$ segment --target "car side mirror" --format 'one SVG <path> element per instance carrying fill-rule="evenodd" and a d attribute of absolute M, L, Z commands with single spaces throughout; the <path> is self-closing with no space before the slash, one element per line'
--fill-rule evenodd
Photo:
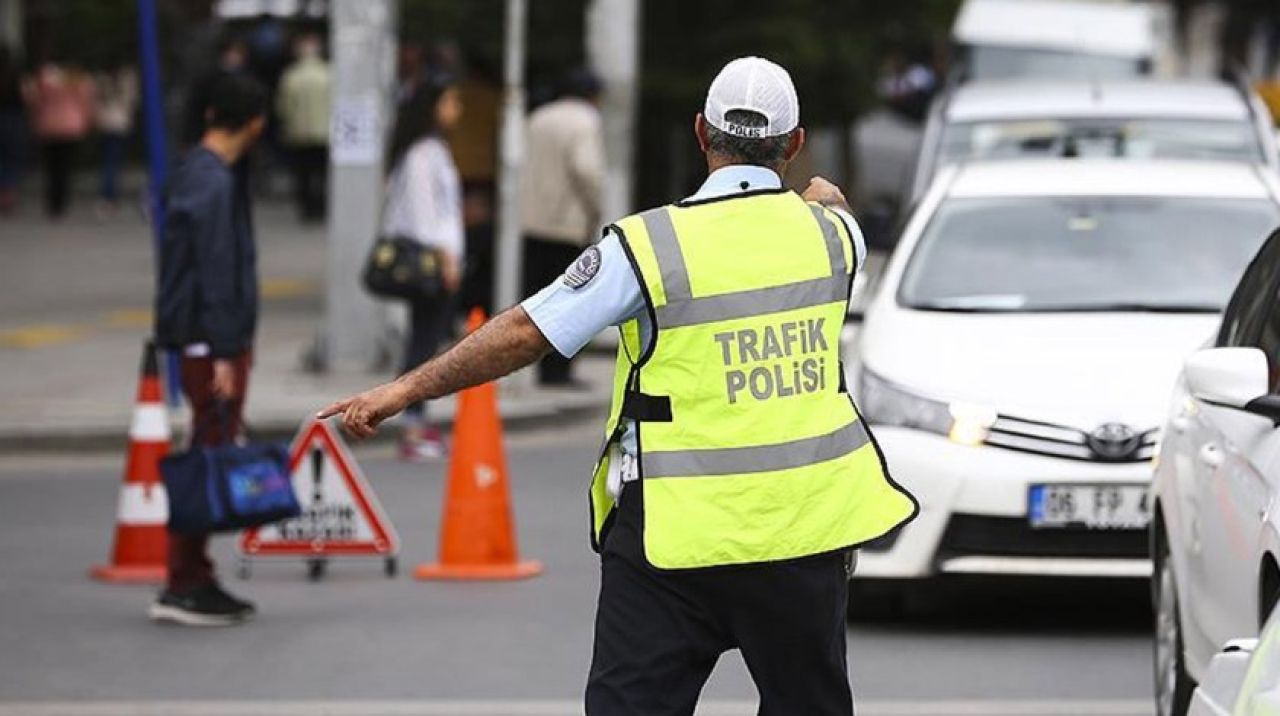
<path fill-rule="evenodd" d="M 1280 395 L 1269 395 L 1269 370 L 1266 356 L 1260 349 L 1234 347 L 1205 349 L 1192 354 L 1186 361 L 1183 371 L 1193 398 L 1213 405 L 1241 410 L 1270 419 L 1273 423 L 1280 424 Z"/>
<path fill-rule="evenodd" d="M 846 310 L 846 323 L 860 323 L 864 320 L 866 305 L 870 299 L 869 292 L 870 281 L 864 269 L 855 273 Z"/>

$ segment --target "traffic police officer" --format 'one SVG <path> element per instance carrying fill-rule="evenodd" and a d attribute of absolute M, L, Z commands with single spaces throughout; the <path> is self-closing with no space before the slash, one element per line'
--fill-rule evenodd
<path fill-rule="evenodd" d="M 392 382 L 327 407 L 319 416 L 341 415 L 345 430 L 362 438 L 413 400 L 430 399 L 510 373 L 552 350 L 571 357 L 606 325 L 621 329 L 612 403 L 590 491 L 592 544 L 602 554 L 602 576 L 585 710 L 589 716 L 692 714 L 702 687 L 723 651 L 739 648 L 760 693 L 760 714 L 768 716 L 852 715 L 844 624 L 851 550 L 911 519 L 919 508 L 912 497 L 889 478 L 882 456 L 845 389 L 837 343 L 854 274 L 864 258 L 863 240 L 838 189 L 814 178 L 802 197 L 782 188 L 781 174 L 803 145 L 798 99 L 787 71 L 768 60 L 747 56 L 728 63 L 713 81 L 694 128 L 710 172 L 699 192 L 680 202 L 621 219 L 571 265 L 560 280 L 495 318 L 442 356 Z"/>

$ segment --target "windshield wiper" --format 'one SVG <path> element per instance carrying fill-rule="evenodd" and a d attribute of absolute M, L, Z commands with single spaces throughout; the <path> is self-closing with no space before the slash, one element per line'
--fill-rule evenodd
<path fill-rule="evenodd" d="M 972 295 L 941 298 L 910 305 L 909 309 L 949 312 L 1004 312 L 1018 310 L 1024 306 L 1026 302 L 1025 296 L 1021 294 L 976 294 Z"/>
<path fill-rule="evenodd" d="M 1151 304 L 1134 302 L 1130 303 L 1123 302 L 1090 304 L 1068 304 L 1037 306 L 1006 306 L 945 303 L 934 303 L 926 302 L 905 306 L 914 310 L 957 313 L 1076 313 L 1131 312 L 1173 314 L 1216 314 L 1224 310 L 1220 306 L 1204 304 Z"/>
<path fill-rule="evenodd" d="M 913 310 L 956 313 L 1000 313 L 1017 312 L 1023 309 L 1016 308 L 940 303 L 927 303 L 910 304 L 905 307 Z"/>
<path fill-rule="evenodd" d="M 1084 312 L 1088 313 L 1109 312 L 1140 312 L 1147 313 L 1180 314 L 1190 313 L 1199 314 L 1216 314 L 1223 310 L 1221 306 L 1206 304 L 1178 304 L 1174 303 L 1166 304 L 1157 304 L 1134 302 L 1115 302 L 1111 303 L 1083 304 L 1066 304 L 1038 306 L 1031 306 L 1021 310 L 1028 312 Z"/>

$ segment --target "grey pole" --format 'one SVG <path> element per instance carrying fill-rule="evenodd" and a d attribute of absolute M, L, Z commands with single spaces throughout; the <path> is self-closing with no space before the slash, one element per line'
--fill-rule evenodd
<path fill-rule="evenodd" d="M 586 16 L 586 50 L 591 66 L 603 80 L 604 90 L 601 106 L 607 166 L 603 200 L 603 221 L 611 221 L 630 213 L 632 200 L 634 127 L 638 85 L 639 41 L 641 34 L 641 19 L 638 0 L 592 0 Z"/>
<path fill-rule="evenodd" d="M 330 4 L 332 95 L 328 256 L 324 331 L 318 347 L 322 367 L 339 370 L 367 370 L 373 368 L 381 352 L 384 321 L 380 306 L 366 294 L 360 282 L 360 272 L 367 252 L 377 230 L 382 201 L 384 140 L 392 120 L 391 101 L 396 46 L 397 0 L 333 0 Z"/>
<path fill-rule="evenodd" d="M 498 245 L 494 301 L 496 311 L 504 310 L 520 301 L 521 259 L 521 241 L 519 221 L 519 192 L 520 174 L 523 160 L 525 97 L 523 82 L 525 60 L 526 22 L 527 7 L 526 0 L 508 0 L 506 6 L 504 92 L 502 123 L 500 133 L 498 190 Z"/>
<path fill-rule="evenodd" d="M 501 312 L 521 301 L 522 257 L 522 242 L 519 219 L 521 170 L 523 162 L 525 99 L 524 80 L 527 4 L 526 0 L 507 0 L 505 24 L 504 94 L 500 135 L 497 199 L 497 248 L 494 289 L 494 311 Z M 532 386 L 532 376 L 529 370 L 521 370 L 501 381 L 504 393 L 518 395 L 527 392 Z"/>

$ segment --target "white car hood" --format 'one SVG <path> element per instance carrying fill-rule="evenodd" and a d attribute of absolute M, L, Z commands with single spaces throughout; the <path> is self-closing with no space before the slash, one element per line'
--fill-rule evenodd
<path fill-rule="evenodd" d="M 1168 401 L 1185 357 L 1203 345 L 1219 324 L 1220 316 L 1208 314 L 1106 313 L 1048 314 L 954 313 L 914 311 L 884 305 L 869 313 L 859 341 L 861 365 L 884 379 L 925 397 L 975 403 L 993 408 L 1001 414 L 1090 430 L 1105 422 L 1118 421 L 1140 430 L 1158 427 L 1165 417 Z"/>

